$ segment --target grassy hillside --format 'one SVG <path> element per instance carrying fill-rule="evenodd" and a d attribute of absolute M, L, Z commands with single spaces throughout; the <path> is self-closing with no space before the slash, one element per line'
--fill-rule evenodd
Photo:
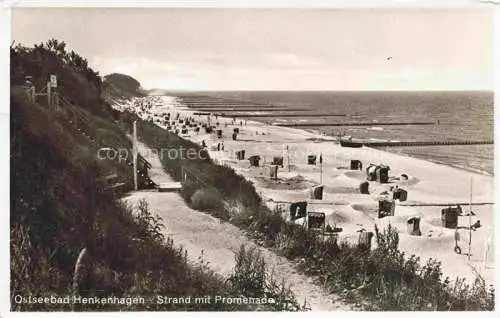
<path fill-rule="evenodd" d="M 130 189 L 132 174 L 129 163 L 116 160 L 99 160 L 96 154 L 100 147 L 116 144 L 131 148 L 127 136 L 114 122 L 116 116 L 99 96 L 103 89 L 101 78 L 75 52 L 67 53 L 62 43 L 52 40 L 34 48 L 18 47 L 11 49 L 12 84 L 11 99 L 11 209 L 10 214 L 11 290 L 11 311 L 72 310 L 72 305 L 63 303 L 53 304 L 29 302 L 27 297 L 69 297 L 73 295 L 92 297 L 145 297 L 145 303 L 131 304 L 97 304 L 77 305 L 74 310 L 279 310 L 284 308 L 299 309 L 292 295 L 268 278 L 264 267 L 258 266 L 261 258 L 241 249 L 232 280 L 228 281 L 209 270 L 202 260 L 195 264 L 189 263 L 185 251 L 174 246 L 174 242 L 162 235 L 161 220 L 149 212 L 146 202 L 141 202 L 138 213 L 134 214 L 119 203 L 116 196 L 106 190 L 101 177 L 114 172 Z M 76 126 L 68 106 L 63 106 L 58 110 L 39 103 L 33 104 L 21 84 L 25 75 L 30 74 L 39 88 L 51 73 L 60 75 L 59 93 L 71 100 L 74 108 L 86 121 L 85 126 L 80 122 Z M 277 303 L 261 306 L 254 305 L 213 303 L 203 304 L 162 304 L 155 301 L 156 295 L 177 297 L 215 295 L 234 297 L 239 295 L 277 298 Z M 254 267 L 260 269 L 260 278 L 257 282 L 251 274 L 241 269 Z M 242 281 L 254 282 L 249 289 Z"/>

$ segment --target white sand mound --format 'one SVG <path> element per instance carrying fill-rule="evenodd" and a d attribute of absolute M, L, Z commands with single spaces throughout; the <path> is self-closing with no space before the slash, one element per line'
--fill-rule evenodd
<path fill-rule="evenodd" d="M 361 170 L 349 170 L 351 171 L 346 171 L 344 174 L 346 177 L 355 179 L 361 181 L 366 181 L 366 172 Z"/>

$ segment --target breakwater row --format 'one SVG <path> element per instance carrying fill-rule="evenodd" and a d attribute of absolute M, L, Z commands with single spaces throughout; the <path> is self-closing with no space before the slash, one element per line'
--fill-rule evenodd
<path fill-rule="evenodd" d="M 418 122 L 415 121 L 411 122 L 344 122 L 338 123 L 340 122 L 330 123 L 304 123 L 276 124 L 274 125 L 285 127 L 314 127 L 337 126 L 381 126 L 412 125 L 436 125 L 436 122 Z"/>
<path fill-rule="evenodd" d="M 304 113 L 296 114 L 298 113 L 286 114 L 253 114 L 233 113 L 216 113 L 216 115 L 218 115 L 222 117 L 232 117 L 247 118 L 251 118 L 256 117 L 254 118 L 263 117 L 344 117 L 348 115 L 344 114 L 340 114 L 320 113 Z"/>
<path fill-rule="evenodd" d="M 378 147 L 402 147 L 425 146 L 442 146 L 465 145 L 483 145 L 492 144 L 495 142 L 492 140 L 464 140 L 460 141 L 412 141 L 390 142 L 363 142 L 363 145 L 366 146 L 375 148 Z"/>

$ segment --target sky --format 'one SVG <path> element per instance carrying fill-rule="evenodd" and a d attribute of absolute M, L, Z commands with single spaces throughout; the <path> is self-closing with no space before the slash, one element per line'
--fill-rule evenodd
<path fill-rule="evenodd" d="M 131 75 L 146 89 L 157 88 L 169 90 L 493 90 L 494 74 L 493 47 L 493 12 L 489 9 L 250 9 L 120 8 L 13 8 L 12 13 L 12 40 L 30 46 L 53 37 L 66 42 L 67 46 L 87 58 L 91 67 L 103 75 L 115 72 Z"/>

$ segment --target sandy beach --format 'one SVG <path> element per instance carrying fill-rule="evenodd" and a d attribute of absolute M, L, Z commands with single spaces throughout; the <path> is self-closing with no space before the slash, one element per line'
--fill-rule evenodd
<path fill-rule="evenodd" d="M 200 144 L 205 141 L 211 157 L 216 163 L 230 166 L 238 173 L 251 180 L 265 202 L 271 208 L 281 207 L 288 212 L 290 202 L 308 201 L 308 211 L 326 213 L 326 223 L 333 227 L 342 228 L 339 239 L 353 242 L 357 239 L 359 230 L 373 231 L 375 224 L 384 229 L 389 223 L 397 227 L 400 235 L 400 249 L 409 255 L 414 254 L 421 258 L 422 265 L 430 258 L 441 261 L 444 274 L 451 278 L 462 277 L 472 281 L 479 273 L 488 283 L 493 283 L 494 273 L 492 239 L 488 250 L 489 238 L 493 232 L 493 177 L 392 153 L 365 147 L 359 148 L 346 148 L 334 143 L 333 138 L 294 128 L 273 126 L 253 121 L 225 118 L 203 115 L 193 115 L 194 111 L 182 106 L 175 97 L 161 96 L 148 96 L 144 100 L 136 99 L 119 102 L 114 108 L 134 110 L 144 119 L 151 119 L 165 129 L 163 113 L 169 112 L 173 118 L 190 118 L 197 123 L 219 124 L 218 129 L 222 129 L 222 139 L 213 134 L 207 134 L 202 128 L 198 133 L 191 129 L 179 136 Z M 471 195 L 471 179 L 472 183 L 472 203 L 486 203 L 472 206 L 473 216 L 458 216 L 458 224 L 460 237 L 459 244 L 463 254 L 455 254 L 455 230 L 441 226 L 441 209 L 461 203 L 464 214 L 469 212 L 469 203 Z M 379 195 L 392 186 L 397 186 L 408 192 L 408 199 L 402 202 L 396 201 L 394 216 L 387 216 L 379 219 L 377 212 Z M 383 164 L 390 167 L 388 183 L 369 182 L 369 194 L 360 194 L 359 183 L 366 181 L 366 168 L 370 164 Z M 274 156 L 283 156 L 284 166 L 278 168 L 277 179 L 272 179 L 266 175 L 266 166 L 272 162 Z M 414 216 L 420 217 L 421 236 L 409 235 L 407 229 L 407 219 Z M 320 184 L 324 185 L 323 200 L 309 200 L 309 188 Z M 470 261 L 467 254 L 469 246 L 469 221 L 474 224 L 479 219 L 481 227 L 472 232 Z M 307 161 L 307 155 L 322 156 L 323 164 L 310 165 Z M 261 158 L 259 167 L 252 167 L 246 158 L 258 154 Z M 362 161 L 363 170 L 349 170 L 350 160 Z M 143 113 L 135 106 L 146 101 L 153 106 Z M 235 153 L 240 150 L 245 150 L 245 160 L 237 160 Z M 240 128 L 236 140 L 232 140 L 233 128 Z M 224 149 L 218 150 L 213 146 L 223 142 Z M 409 179 L 400 178 L 405 173 Z"/>

